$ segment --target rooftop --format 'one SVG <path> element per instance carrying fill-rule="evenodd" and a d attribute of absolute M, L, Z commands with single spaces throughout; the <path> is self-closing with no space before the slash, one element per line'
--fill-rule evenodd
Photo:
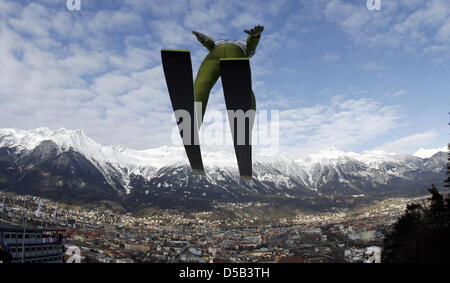
<path fill-rule="evenodd" d="M 25 228 L 26 232 L 48 232 L 65 231 L 65 229 L 64 228 L 56 227 L 46 227 L 30 226 L 26 226 Z M 24 229 L 23 226 L 18 225 L 4 224 L 0 224 L 0 231 L 17 232 L 23 232 Z"/>

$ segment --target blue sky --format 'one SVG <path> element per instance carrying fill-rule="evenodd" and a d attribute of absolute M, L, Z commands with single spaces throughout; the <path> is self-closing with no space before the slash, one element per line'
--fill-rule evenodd
<path fill-rule="evenodd" d="M 381 11 L 368 11 L 365 0 L 246 1 L 228 0 L 203 1 L 185 0 L 103 0 L 81 0 L 81 11 L 68 11 L 65 0 L 13 1 L 0 0 L 0 127 L 32 129 L 39 127 L 81 129 L 101 144 L 123 144 L 136 150 L 171 145 L 174 123 L 160 60 L 160 48 L 191 49 L 194 74 L 208 51 L 196 41 L 190 31 L 195 30 L 215 38 L 246 39 L 244 30 L 259 24 L 266 26 L 256 53 L 251 60 L 254 90 L 258 109 L 280 110 L 279 139 L 281 150 L 299 156 L 331 146 L 347 151 L 358 152 L 377 149 L 401 153 L 413 153 L 420 148 L 442 148 L 447 144 L 450 103 L 450 0 L 381 0 Z M 211 93 L 204 125 L 208 126 L 208 115 L 225 109 L 220 79 Z"/>

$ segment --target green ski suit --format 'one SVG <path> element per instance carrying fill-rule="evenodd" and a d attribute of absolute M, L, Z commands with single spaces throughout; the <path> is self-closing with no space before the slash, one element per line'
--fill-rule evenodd
<path fill-rule="evenodd" d="M 220 75 L 220 64 L 219 60 L 223 58 L 250 58 L 252 57 L 259 42 L 260 35 L 256 36 L 248 35 L 246 42 L 240 41 L 233 41 L 221 40 L 214 42 L 211 38 L 199 33 L 193 32 L 198 38 L 201 43 L 210 51 L 202 63 L 198 71 L 194 86 L 194 92 L 195 102 L 202 102 L 202 122 L 203 120 L 210 92 Z M 252 90 L 252 109 L 256 111 L 256 103 L 254 94 Z"/>

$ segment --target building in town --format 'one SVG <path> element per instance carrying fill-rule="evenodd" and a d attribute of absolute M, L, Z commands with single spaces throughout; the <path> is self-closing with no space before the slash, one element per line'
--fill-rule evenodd
<path fill-rule="evenodd" d="M 53 227 L 54 228 L 44 227 L 25 227 L 16 225 L 0 224 L 0 239 L 2 244 L 7 244 L 7 245 L 12 256 L 12 262 L 19 263 L 64 263 L 63 256 L 64 252 L 62 234 L 64 229 Z"/>

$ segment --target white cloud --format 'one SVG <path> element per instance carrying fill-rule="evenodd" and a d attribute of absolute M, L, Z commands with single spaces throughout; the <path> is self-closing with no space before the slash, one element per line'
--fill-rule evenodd
<path fill-rule="evenodd" d="M 424 158 L 428 158 L 439 152 L 448 152 L 448 149 L 446 145 L 445 147 L 432 149 L 427 149 L 421 148 L 414 153 L 413 155 L 419 157 Z"/>
<path fill-rule="evenodd" d="M 448 19 L 446 23 L 441 27 L 436 35 L 436 39 L 441 42 L 449 42 L 450 40 L 450 19 Z"/>
<path fill-rule="evenodd" d="M 5 1 L 0 1 L 0 17 L 4 17 L 13 15 L 18 14 L 21 8 L 19 3 L 15 2 Z"/>
<path fill-rule="evenodd" d="M 336 61 L 340 59 L 340 56 L 336 54 L 328 53 L 327 53 L 322 57 L 323 61 L 328 62 L 332 62 Z"/>
<path fill-rule="evenodd" d="M 424 53 L 427 54 L 445 53 L 446 52 L 449 50 L 449 47 L 445 45 L 435 45 L 427 47 L 424 49 Z"/>
<path fill-rule="evenodd" d="M 315 12 L 320 11 L 318 17 L 322 17 L 335 24 L 351 38 L 357 43 L 374 47 L 384 47 L 399 48 L 408 51 L 421 51 L 438 43 L 448 43 L 450 36 L 450 1 L 442 0 L 435 0 L 425 1 L 421 0 L 407 1 L 382 1 L 382 7 L 381 11 L 369 11 L 365 6 L 365 1 L 361 1 L 351 2 L 339 0 L 318 0 L 313 2 Z"/>
<path fill-rule="evenodd" d="M 137 148 L 147 148 L 170 143 L 170 136 L 173 126 L 172 113 L 160 61 L 160 48 L 188 48 L 193 46 L 193 66 L 197 68 L 206 53 L 191 33 L 191 29 L 204 29 L 208 33 L 230 36 L 230 30 L 237 30 L 241 36 L 246 37 L 241 28 L 251 22 L 250 18 L 262 21 L 267 13 L 276 14 L 282 5 L 269 1 L 265 4 L 258 1 L 244 4 L 236 0 L 198 1 L 187 1 L 129 0 L 116 4 L 117 9 L 85 9 L 81 12 L 70 12 L 53 0 L 25 3 L 0 0 L 0 100 L 0 127 L 16 127 L 30 129 L 45 126 L 52 128 L 64 127 L 74 129 L 80 128 L 103 144 L 120 143 Z M 210 108 L 223 107 L 223 94 L 213 96 Z M 152 15 L 143 19 L 142 12 L 148 12 Z"/>
<path fill-rule="evenodd" d="M 19 31 L 26 33 L 35 37 L 49 37 L 49 30 L 51 27 L 50 14 L 45 7 L 39 4 L 35 3 L 31 3 L 23 9 L 20 17 L 16 18 L 12 18 L 9 20 L 9 24 Z"/>
<path fill-rule="evenodd" d="M 155 16 L 170 17 L 178 16 L 185 13 L 189 10 L 189 0 L 124 0 L 124 5 L 129 6 L 136 12 L 149 11 Z"/>
<path fill-rule="evenodd" d="M 400 90 L 392 94 L 393 97 L 396 97 L 404 95 L 407 91 L 405 90 Z"/>
<path fill-rule="evenodd" d="M 421 147 L 433 146 L 435 144 L 435 140 L 439 137 L 438 131 L 434 130 L 430 130 L 423 133 L 419 133 L 401 138 L 397 140 L 390 142 L 386 143 L 376 149 L 383 150 L 389 152 L 401 153 L 410 154 L 417 151 Z"/>
<path fill-rule="evenodd" d="M 163 44 L 166 48 L 173 49 L 182 46 L 186 46 L 189 41 L 193 39 L 190 31 L 185 28 L 179 24 L 175 20 L 169 19 L 171 20 L 159 21 L 153 21 L 150 28 L 153 28 L 158 36 L 160 37 Z"/>
<path fill-rule="evenodd" d="M 248 13 L 242 13 L 238 15 L 233 19 L 231 24 L 236 27 L 242 29 L 247 29 L 262 23 L 264 22 L 262 15 L 258 15 L 251 12 L 246 12 Z"/>
<path fill-rule="evenodd" d="M 191 33 L 193 29 L 205 32 L 214 37 L 247 37 L 242 31 L 256 24 L 264 24 L 266 28 L 260 44 L 264 46 L 252 60 L 255 91 L 258 97 L 258 108 L 281 107 L 281 141 L 283 147 L 300 152 L 308 152 L 332 145 L 345 150 L 374 139 L 397 127 L 402 112 L 399 106 L 391 106 L 369 99 L 356 99 L 334 98 L 328 103 L 300 109 L 298 100 L 285 98 L 277 92 L 265 90 L 262 75 L 274 70 L 292 73 L 292 69 L 274 64 L 271 60 L 273 54 L 285 48 L 300 48 L 303 43 L 300 36 L 310 31 L 310 25 L 304 25 L 305 21 L 314 17 L 323 17 L 342 28 L 357 42 L 402 46 L 404 38 L 406 44 L 413 39 L 423 43 L 421 23 L 437 32 L 433 35 L 441 42 L 428 45 L 427 53 L 444 52 L 448 46 L 444 40 L 448 30 L 436 8 L 447 3 L 435 0 L 434 6 L 417 0 L 409 2 L 401 1 L 398 5 L 407 5 L 411 9 L 431 9 L 426 15 L 436 15 L 436 19 L 428 20 L 419 15 L 410 19 L 408 24 L 392 30 L 390 26 L 398 24 L 409 15 L 402 13 L 395 15 L 397 4 L 385 5 L 387 13 L 377 14 L 369 13 L 364 5 L 358 6 L 341 1 L 311 1 L 327 9 L 318 9 L 314 4 L 299 17 L 292 13 L 278 23 L 269 20 L 284 8 L 284 1 L 249 1 L 245 3 L 235 0 L 198 1 L 178 0 L 126 0 L 115 10 L 86 10 L 80 13 L 66 11 L 64 5 L 58 5 L 56 0 L 26 4 L 0 0 L 0 108 L 0 127 L 18 127 L 28 129 L 40 127 L 82 129 L 103 144 L 123 144 L 135 148 L 148 148 L 170 143 L 170 135 L 174 126 L 171 109 L 160 61 L 160 48 L 191 48 L 194 72 L 207 53 Z M 211 95 L 208 110 L 225 110 L 222 90 L 219 85 Z M 340 59 L 338 54 L 328 53 L 322 57 L 326 62 Z M 367 70 L 379 70 L 384 68 L 374 61 L 365 66 Z M 351 89 L 352 94 L 366 94 L 366 89 Z M 149 17 L 140 16 L 149 12 Z"/>
<path fill-rule="evenodd" d="M 120 11 L 99 11 L 77 23 L 75 13 L 31 3 L 22 10 L 7 9 L 1 12 L 2 17 L 7 11 L 9 18 L 8 22 L 0 20 L 0 101 L 0 127 L 11 127 L 31 129 L 43 126 L 58 128 L 83 129 L 95 139 L 105 144 L 123 143 L 135 148 L 146 148 L 170 143 L 170 131 L 172 127 L 168 96 L 164 90 L 165 84 L 161 67 L 154 64 L 159 62 L 159 48 L 140 48 L 135 45 L 156 46 L 148 37 L 142 37 L 140 41 L 124 41 L 124 50 L 115 50 L 114 46 L 104 47 L 111 39 L 103 41 L 105 34 L 117 29 L 129 28 L 130 33 L 137 32 L 131 25 L 138 23 L 140 16 L 131 13 Z M 53 48 L 49 49 L 50 44 L 41 44 L 45 41 L 56 43 Z M 3 0 L 0 8 L 5 8 Z"/>
<path fill-rule="evenodd" d="M 301 154 L 310 153 L 331 146 L 345 150 L 353 150 L 353 147 L 357 146 L 374 139 L 398 127 L 398 121 L 402 116 L 402 112 L 400 106 L 383 106 L 378 102 L 368 98 L 356 99 L 349 99 L 345 100 L 341 98 L 332 99 L 332 101 L 329 105 L 317 105 L 313 107 L 286 110 L 280 112 L 280 140 L 283 147 L 291 152 L 295 152 Z"/>
<path fill-rule="evenodd" d="M 126 31 L 129 32 L 133 30 L 142 25 L 142 17 L 135 13 L 125 12 L 120 10 L 114 11 L 101 10 L 96 13 L 94 17 L 90 19 L 88 27 L 91 31 L 96 33 L 107 32 L 122 32 Z"/>
<path fill-rule="evenodd" d="M 232 1 L 225 1 L 222 0 L 218 1 L 206 1 L 208 2 L 201 1 L 193 2 L 188 12 L 185 16 L 184 21 L 185 26 L 193 30 L 204 32 L 213 37 L 218 36 L 225 33 L 229 28 L 229 24 L 227 20 L 229 17 L 233 9 L 233 5 Z"/>
<path fill-rule="evenodd" d="M 375 71 L 384 70 L 382 69 L 386 68 L 378 63 L 374 62 L 370 62 L 365 64 L 364 63 L 363 67 L 365 70 L 370 71 Z"/>

